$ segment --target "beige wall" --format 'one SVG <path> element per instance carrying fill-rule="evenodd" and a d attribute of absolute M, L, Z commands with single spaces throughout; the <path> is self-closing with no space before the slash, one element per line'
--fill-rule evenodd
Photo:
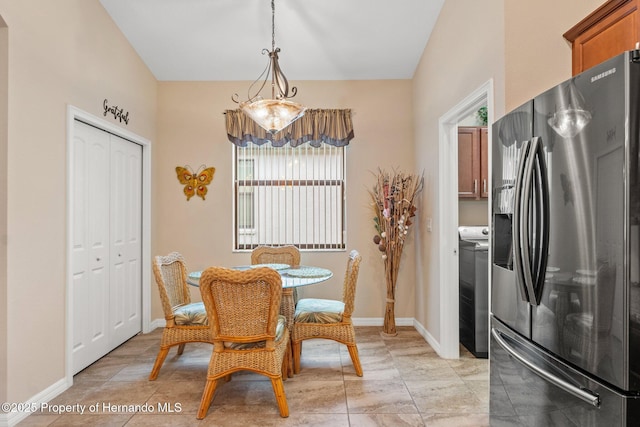
<path fill-rule="evenodd" d="M 8 108 L 6 163 L 7 190 L 0 209 L 6 206 L 6 275 L 0 267 L 0 307 L 7 326 L 0 330 L 0 400 L 19 402 L 33 397 L 64 377 L 66 280 L 66 105 L 72 105 L 100 117 L 104 98 L 129 110 L 131 120 L 126 129 L 153 142 L 153 205 L 152 254 L 181 250 L 194 270 L 213 264 L 228 265 L 248 262 L 248 254 L 231 252 L 231 146 L 224 134 L 222 110 L 233 107 L 230 94 L 245 91 L 249 82 L 201 83 L 157 83 L 96 0 L 0 0 L 0 17 L 6 22 L 8 41 L 8 96 L 0 96 Z M 409 240 L 400 273 L 396 317 L 414 317 L 438 340 L 440 335 L 438 224 L 438 119 L 471 92 L 493 78 L 496 118 L 542 90 L 570 76 L 570 51 L 561 34 L 603 2 L 582 0 L 523 2 L 458 0 L 446 2 L 412 81 L 322 82 L 298 82 L 300 102 L 315 107 L 353 108 L 356 137 L 348 149 L 348 249 L 357 248 L 364 254 L 354 317 L 382 317 L 384 305 L 383 268 L 379 253 L 371 241 L 373 230 L 368 193 L 376 167 L 425 172 L 426 187 L 419 201 L 418 224 Z M 206 202 L 196 198 L 186 202 L 174 173 L 174 166 L 188 164 L 196 167 L 203 163 L 218 168 Z M 307 288 L 306 295 L 336 297 L 346 262 L 345 252 L 303 253 L 304 262 L 327 266 L 337 273 L 330 283 Z M 152 319 L 162 318 L 156 290 L 152 288 Z M 434 233 L 426 233 L 425 218 L 433 217 Z M 7 118 L 0 107 L 0 122 Z"/>
<path fill-rule="evenodd" d="M 505 1 L 505 32 L 508 36 L 505 40 L 505 77 L 506 111 L 510 111 L 540 93 L 571 77 L 571 45 L 561 36 L 568 30 L 605 2 L 604 0 L 540 0 L 538 1 Z"/>
<path fill-rule="evenodd" d="M 444 307 L 440 307 L 439 277 L 440 243 L 438 238 L 440 219 L 438 215 L 438 176 L 440 172 L 438 162 L 438 151 L 439 137 L 438 124 L 439 118 L 449 111 L 468 95 L 483 85 L 490 79 L 494 79 L 495 109 L 501 113 L 504 103 L 504 0 L 492 0 L 479 2 L 472 0 L 445 1 L 435 27 L 413 78 L 414 115 L 416 144 L 416 169 L 425 171 L 426 181 L 426 193 L 419 211 L 419 232 L 416 236 L 418 253 L 417 258 L 416 318 L 434 339 L 439 341 L 441 333 L 440 316 Z M 433 232 L 427 232 L 425 224 L 428 217 L 433 218 Z"/>
<path fill-rule="evenodd" d="M 102 118 L 102 103 L 105 98 L 129 111 L 130 121 L 126 129 L 151 140 L 155 139 L 156 81 L 117 28 L 97 0 L 35 0 L 23 1 L 1 0 L 0 15 L 8 26 L 9 53 L 8 138 L 7 302 L 0 310 L 7 319 L 7 345 L 0 347 L 1 352 L 6 352 L 7 366 L 6 399 L 11 402 L 25 401 L 63 378 L 65 374 L 66 240 L 66 169 L 67 165 L 66 114 L 67 105 L 72 105 Z"/>
<path fill-rule="evenodd" d="M 183 253 L 190 269 L 202 269 L 212 265 L 230 266 L 249 263 L 249 252 L 232 253 L 232 145 L 226 137 L 223 110 L 237 107 L 230 98 L 233 93 L 244 93 L 251 82 L 163 82 L 159 84 L 157 158 L 154 164 L 154 210 L 157 214 L 153 234 L 155 238 L 153 254 L 163 254 L 176 250 Z M 414 171 L 411 102 L 411 84 L 409 80 L 351 81 L 347 82 L 313 81 L 293 82 L 298 88 L 297 101 L 313 108 L 352 108 L 355 137 L 347 149 L 347 249 L 358 249 L 363 256 L 357 290 L 354 317 L 384 317 L 385 288 L 383 266 L 377 246 L 373 244 L 373 215 L 368 192 L 375 181 L 373 172 L 379 167 L 389 170 L 395 167 L 405 171 Z M 340 298 L 348 251 L 330 252 L 302 252 L 302 263 L 328 267 L 336 274 L 329 282 L 304 288 L 303 295 L 327 298 Z M 205 201 L 195 196 L 187 202 L 175 173 L 175 167 L 187 164 L 195 168 L 203 164 L 217 168 Z M 396 308 L 396 317 L 414 317 L 415 254 L 412 237 L 410 238 L 400 272 Z M 155 287 L 152 294 L 153 311 L 152 318 L 161 318 L 162 314 Z M 192 294 L 197 300 L 201 297 L 195 287 Z"/>
<path fill-rule="evenodd" d="M 429 184 L 420 220 L 417 250 L 416 318 L 436 340 L 440 340 L 441 327 L 440 318 L 442 308 L 439 304 L 439 280 L 438 201 L 438 119 L 491 77 L 494 83 L 494 120 L 546 89 L 571 76 L 571 49 L 562 34 L 602 4 L 602 0 L 569 0 L 561 2 L 546 0 L 531 2 L 492 0 L 481 2 L 470 0 L 446 1 L 414 77 L 414 107 L 417 169 L 428 170 Z M 433 217 L 433 233 L 426 233 L 425 217 Z"/>
<path fill-rule="evenodd" d="M 459 208 L 458 215 L 458 221 L 459 225 L 487 225 L 489 221 L 488 208 L 488 200 L 469 201 L 459 200 L 458 207 Z"/>

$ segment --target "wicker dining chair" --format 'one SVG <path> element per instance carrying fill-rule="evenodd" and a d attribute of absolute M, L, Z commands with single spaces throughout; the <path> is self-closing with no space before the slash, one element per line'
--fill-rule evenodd
<path fill-rule="evenodd" d="M 281 278 L 278 272 L 270 268 L 264 267 L 241 271 L 218 267 L 210 267 L 201 274 L 200 289 L 208 317 L 214 346 L 208 368 L 207 378 L 197 416 L 200 420 L 206 416 L 219 379 L 229 379 L 232 373 L 243 370 L 252 371 L 270 378 L 281 417 L 287 417 L 289 413 L 283 382 L 283 362 L 290 336 L 284 316 L 278 314 L 282 292 Z"/>
<path fill-rule="evenodd" d="M 173 252 L 165 256 L 155 256 L 153 263 L 153 271 L 158 287 L 166 322 L 161 339 L 160 348 L 150 375 L 149 380 L 155 380 L 171 347 L 178 345 L 177 355 L 182 355 L 186 343 L 197 342 L 212 343 L 205 309 L 202 302 L 192 303 L 188 287 L 185 261 L 180 253 Z"/>
<path fill-rule="evenodd" d="M 291 266 L 296 266 L 300 265 L 300 253 L 298 248 L 293 245 L 286 245 L 282 246 L 259 246 L 254 249 L 251 254 L 251 265 L 275 263 L 287 264 Z M 291 330 L 293 323 L 293 317 L 295 308 L 295 304 L 298 299 L 297 290 L 294 288 L 285 290 L 285 294 L 283 297 L 283 303 L 281 307 L 281 313 L 287 318 L 288 326 Z"/>
<path fill-rule="evenodd" d="M 299 266 L 301 257 L 299 249 L 295 245 L 272 246 L 267 246 L 263 245 L 255 248 L 251 254 L 251 265 L 275 263 L 286 264 L 292 266 Z M 280 314 L 284 315 L 286 319 L 288 328 L 291 334 L 296 303 L 299 299 L 298 292 L 296 288 L 283 289 L 282 301 L 280 308 Z M 287 353 L 285 364 L 287 377 L 293 377 L 293 357 L 291 347 Z"/>
<path fill-rule="evenodd" d="M 300 373 L 300 360 L 303 340 L 318 338 L 330 339 L 346 345 L 357 375 L 362 377 L 363 373 L 360 362 L 355 337 L 355 333 L 351 317 L 354 307 L 355 292 L 360 263 L 362 258 L 358 251 L 352 249 L 350 253 L 344 280 L 342 301 L 310 298 L 305 298 L 298 301 L 295 312 L 292 338 L 294 365 L 294 373 Z"/>
<path fill-rule="evenodd" d="M 300 264 L 300 253 L 297 247 L 292 245 L 287 245 L 283 246 L 259 246 L 254 249 L 251 254 L 251 264 L 258 264 L 277 263 L 288 264 L 292 266 L 296 266 Z"/>

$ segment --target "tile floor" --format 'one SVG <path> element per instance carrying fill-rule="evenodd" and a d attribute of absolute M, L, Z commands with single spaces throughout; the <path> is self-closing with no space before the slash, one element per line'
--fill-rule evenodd
<path fill-rule="evenodd" d="M 51 401 L 50 405 L 86 405 L 85 414 L 71 413 L 60 415 L 44 412 L 34 414 L 23 420 L 18 426 L 247 426 L 457 426 L 488 426 L 489 393 L 488 388 L 488 363 L 486 359 L 476 359 L 464 349 L 459 360 L 442 360 L 413 327 L 399 327 L 397 337 L 383 338 L 380 334 L 381 327 L 357 327 L 356 332 L 364 377 L 356 376 L 345 346 L 326 340 L 310 340 L 303 343 L 301 373 L 284 382 L 290 413 L 286 419 L 279 416 L 269 379 L 253 373 L 235 373 L 231 381 L 218 388 L 206 418 L 199 422 L 195 417 L 204 385 L 211 346 L 204 344 L 189 344 L 180 358 L 171 350 L 157 380 L 152 382 L 147 380 L 157 352 L 161 329 L 135 337 L 75 376 L 73 386 Z M 137 405 L 141 408 L 149 408 L 146 413 L 132 411 L 125 405 Z M 98 406 L 99 412 L 88 413 L 93 404 Z"/>

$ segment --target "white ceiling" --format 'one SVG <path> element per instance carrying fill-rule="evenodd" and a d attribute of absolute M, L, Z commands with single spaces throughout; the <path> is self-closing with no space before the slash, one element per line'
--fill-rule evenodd
<path fill-rule="evenodd" d="M 412 77 L 445 0 L 275 0 L 275 46 L 280 48 L 280 65 L 288 80 L 340 80 L 407 79 Z M 271 0 L 99 0 L 103 6 L 157 79 L 166 81 L 256 80 L 267 64 L 268 56 L 260 54 L 264 48 L 271 49 Z"/>

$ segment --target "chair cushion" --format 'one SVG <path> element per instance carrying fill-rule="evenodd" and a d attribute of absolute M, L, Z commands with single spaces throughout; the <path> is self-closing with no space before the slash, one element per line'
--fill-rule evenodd
<path fill-rule="evenodd" d="M 174 310 L 175 321 L 176 325 L 187 326 L 193 325 L 194 326 L 204 326 L 208 325 L 208 317 L 202 301 L 181 306 Z"/>
<path fill-rule="evenodd" d="M 344 304 L 342 301 L 311 298 L 306 298 L 298 301 L 295 312 L 294 321 L 300 323 L 321 323 L 325 324 L 330 323 L 338 323 L 342 321 L 342 314 L 344 311 Z"/>
<path fill-rule="evenodd" d="M 246 343 L 228 342 L 224 342 L 225 349 L 226 348 L 237 350 L 245 350 L 257 348 L 265 348 L 266 343 L 263 339 L 262 341 Z M 279 315 L 277 324 L 276 329 L 276 333 L 275 342 L 279 341 L 282 337 L 284 333 L 286 326 L 286 319 L 283 315 Z"/>

